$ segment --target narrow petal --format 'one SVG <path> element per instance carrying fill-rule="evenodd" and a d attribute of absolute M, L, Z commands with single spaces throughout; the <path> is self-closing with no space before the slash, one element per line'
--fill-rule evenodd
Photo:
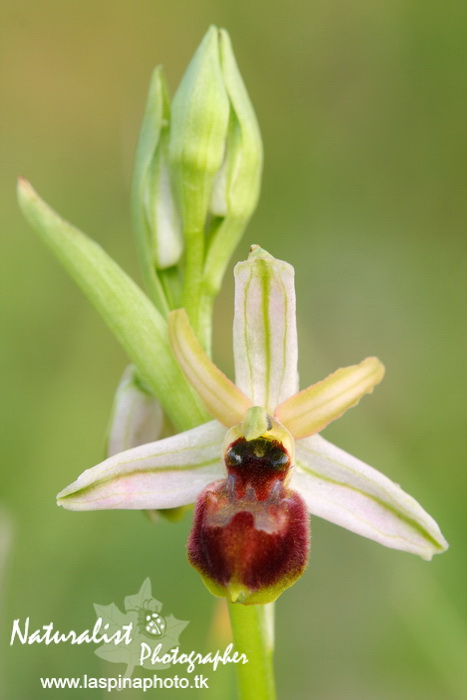
<path fill-rule="evenodd" d="M 305 389 L 284 401 L 276 410 L 275 416 L 292 434 L 297 440 L 318 433 L 331 422 L 339 417 L 349 408 L 356 405 L 366 393 L 371 393 L 373 389 L 382 379 L 384 375 L 384 365 L 375 357 L 367 358 L 359 364 L 339 369 L 325 379 Z"/>
<path fill-rule="evenodd" d="M 57 495 L 58 504 L 70 510 L 136 509 L 158 509 L 173 508 L 194 502 L 199 494 L 207 485 L 223 476 L 225 472 L 221 457 L 225 429 L 216 420 L 196 428 L 156 442 L 139 446 L 113 456 L 96 466 L 83 472 L 77 480 Z"/>
<path fill-rule="evenodd" d="M 318 435 L 296 442 L 296 465 L 290 486 L 301 493 L 310 512 L 388 547 L 414 553 L 429 561 L 434 554 L 444 551 L 448 546 L 436 523 L 417 502 L 389 479 L 371 467 L 328 442 Z"/>
<path fill-rule="evenodd" d="M 208 357 L 198 341 L 190 325 L 187 314 L 183 308 L 169 314 L 169 337 L 173 351 L 180 365 L 188 380 L 197 392 L 211 415 L 219 420 L 224 426 L 231 427 L 243 421 L 246 411 L 252 406 L 251 402 L 243 392 L 230 381 L 214 364 Z"/>
<path fill-rule="evenodd" d="M 235 269 L 235 281 L 234 356 L 235 362 L 236 384 L 252 399 L 253 405 L 263 406 L 271 415 L 277 405 L 298 391 L 297 356 L 297 336 L 295 314 L 294 271 L 292 266 L 273 257 L 257 246 L 253 246 L 248 260 L 238 264 Z"/>

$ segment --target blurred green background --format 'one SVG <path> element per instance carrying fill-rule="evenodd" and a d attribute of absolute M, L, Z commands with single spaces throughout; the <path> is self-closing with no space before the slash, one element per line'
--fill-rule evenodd
<path fill-rule="evenodd" d="M 134 151 L 152 66 L 163 63 L 173 91 L 209 23 L 227 27 L 262 129 L 266 156 L 261 203 L 235 259 L 245 259 L 250 243 L 257 243 L 296 266 L 301 386 L 374 353 L 386 363 L 387 376 L 374 395 L 324 432 L 326 437 L 380 469 L 416 497 L 438 521 L 452 548 L 429 564 L 406 554 L 386 549 L 315 518 L 310 569 L 277 604 L 277 670 L 279 697 L 291 700 L 449 700 L 463 697 L 467 687 L 465 613 L 465 325 L 466 287 L 465 192 L 467 111 L 465 97 L 467 6 L 417 0 L 282 2 L 223 0 L 79 0 L 2 0 L 0 7 L 1 94 L 0 195 L 1 237 L 1 331 L 2 457 L 0 507 L 0 697 L 13 700 L 42 698 L 39 676 L 115 676 L 125 668 L 106 664 L 88 647 L 9 646 L 12 620 L 29 616 L 34 628 L 52 621 L 60 630 L 83 630 L 96 622 L 91 603 L 120 605 L 149 576 L 166 613 L 191 622 L 181 638 L 183 649 L 206 649 L 215 607 L 197 574 L 186 563 L 184 550 L 190 517 L 179 524 L 152 524 L 137 512 L 68 513 L 55 506 L 55 494 L 84 469 L 100 461 L 113 390 L 127 361 L 108 330 L 18 213 L 14 192 L 16 176 L 24 174 L 55 209 L 101 243 L 139 281 L 129 220 L 129 193 Z M 230 272 L 216 307 L 215 359 L 225 371 L 232 373 L 231 333 L 233 288 Z M 210 675 L 213 688 L 204 697 L 233 698 L 230 670 Z M 72 691 L 72 697 L 105 697 L 102 691 Z M 171 697 L 199 697 L 195 691 L 171 691 Z M 142 698 L 135 690 L 119 697 Z"/>

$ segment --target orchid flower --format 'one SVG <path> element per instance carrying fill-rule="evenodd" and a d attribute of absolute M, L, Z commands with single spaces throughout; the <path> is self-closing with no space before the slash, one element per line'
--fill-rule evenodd
<path fill-rule="evenodd" d="M 213 594 L 247 604 L 272 602 L 302 574 L 307 562 L 309 549 L 309 512 L 386 546 L 416 554 L 427 560 L 448 546 L 436 523 L 410 495 L 382 474 L 325 440 L 319 432 L 373 389 L 383 378 L 384 368 L 378 358 L 370 357 L 357 365 L 339 369 L 322 381 L 298 392 L 294 275 L 292 266 L 253 246 L 248 260 L 235 266 L 234 356 L 236 384 L 232 383 L 209 359 L 194 334 L 183 308 L 169 315 L 169 337 L 175 357 L 214 420 L 187 431 L 116 454 L 82 474 L 58 495 L 58 504 L 70 510 L 119 509 L 165 509 L 196 503 L 194 524 L 188 543 L 188 556 Z"/>

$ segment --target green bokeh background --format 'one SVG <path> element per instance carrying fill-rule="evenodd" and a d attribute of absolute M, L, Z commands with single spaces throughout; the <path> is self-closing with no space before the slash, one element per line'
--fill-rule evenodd
<path fill-rule="evenodd" d="M 438 521 L 452 548 L 429 564 L 406 554 L 386 549 L 315 518 L 310 569 L 277 604 L 277 672 L 279 697 L 291 700 L 449 700 L 463 697 L 467 686 L 465 613 L 465 326 L 466 286 L 465 195 L 467 111 L 465 97 L 467 6 L 417 0 L 282 2 L 227 0 L 67 0 L 2 0 L 0 7 L 1 92 L 0 197 L 1 235 L 1 332 L 2 456 L 0 506 L 1 698 L 15 700 L 48 697 L 39 684 L 39 676 L 116 676 L 125 668 L 104 664 L 89 647 L 8 646 L 12 620 L 30 616 L 33 628 L 52 621 L 61 630 L 81 630 L 94 624 L 93 603 L 120 605 L 149 576 L 165 611 L 191 622 L 181 638 L 183 649 L 207 649 L 214 603 L 185 560 L 184 546 L 190 522 L 152 525 L 138 512 L 68 513 L 56 507 L 54 495 L 87 467 L 100 461 L 113 391 L 127 360 L 108 330 L 18 214 L 14 192 L 16 175 L 23 174 L 57 210 L 100 242 L 133 276 L 140 280 L 130 228 L 129 197 L 133 155 L 151 69 L 163 62 L 173 91 L 209 23 L 227 27 L 262 128 L 266 157 L 261 203 L 235 258 L 245 259 L 250 243 L 257 243 L 296 267 L 301 383 L 303 387 L 341 366 L 375 353 L 387 365 L 386 379 L 373 395 L 327 430 L 324 436 L 380 469 L 414 495 Z M 232 373 L 231 335 L 233 286 L 230 272 L 216 307 L 215 358 L 225 371 Z M 213 687 L 204 697 L 234 698 L 229 669 L 209 675 Z M 73 697 L 106 697 L 105 691 L 60 691 Z M 170 697 L 202 697 L 198 692 L 171 690 Z M 135 690 L 118 697 L 144 697 Z"/>

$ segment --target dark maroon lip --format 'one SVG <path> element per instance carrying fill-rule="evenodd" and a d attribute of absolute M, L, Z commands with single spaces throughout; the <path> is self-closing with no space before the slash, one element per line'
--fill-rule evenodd
<path fill-rule="evenodd" d="M 277 481 L 271 497 L 265 500 L 258 500 L 254 489 L 249 484 L 242 499 L 236 497 L 235 475 L 230 474 L 227 480 L 208 486 L 198 499 L 193 526 L 188 543 L 188 557 L 191 564 L 205 577 L 225 588 L 233 581 L 254 592 L 271 587 L 277 590 L 275 597 L 284 589 L 293 583 L 303 572 L 307 564 L 310 542 L 309 518 L 305 504 L 298 493 L 284 487 L 282 481 Z"/>

